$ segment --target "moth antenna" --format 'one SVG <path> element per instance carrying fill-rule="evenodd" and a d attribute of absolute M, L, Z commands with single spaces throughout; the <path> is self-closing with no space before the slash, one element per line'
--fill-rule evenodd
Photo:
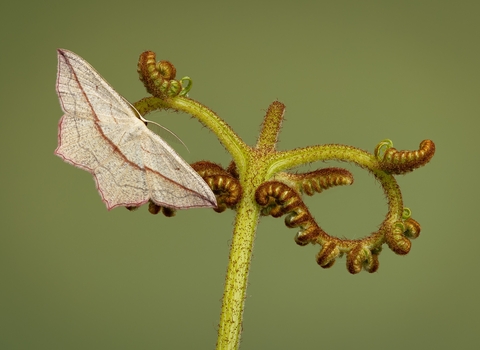
<path fill-rule="evenodd" d="M 140 113 L 130 102 L 125 99 L 124 99 L 130 106 L 140 120 L 145 123 L 151 123 L 165 130 L 174 136 L 186 149 L 190 154 L 190 151 L 186 144 L 180 139 L 178 135 L 177 135 L 172 131 L 165 127 L 153 121 L 145 119 Z"/>
<path fill-rule="evenodd" d="M 186 145 L 174 132 L 163 126 L 153 121 L 144 119 L 143 117 L 140 117 L 143 122 L 147 123 L 151 123 L 158 126 L 159 127 L 165 130 L 174 136 L 187 150 L 190 154 L 189 148 Z"/>

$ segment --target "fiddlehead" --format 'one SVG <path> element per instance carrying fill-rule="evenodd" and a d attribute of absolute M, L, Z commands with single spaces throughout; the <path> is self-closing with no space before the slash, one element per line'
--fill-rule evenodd
<path fill-rule="evenodd" d="M 159 98 L 172 97 L 179 95 L 183 96 L 187 94 L 191 88 L 192 83 L 190 77 L 185 77 L 180 80 L 181 81 L 175 80 L 176 74 L 176 69 L 172 63 L 168 61 L 162 61 L 156 62 L 156 56 L 154 52 L 150 51 L 145 51 L 140 55 L 137 69 L 140 79 L 143 83 L 147 91 L 154 96 Z M 185 82 L 185 86 L 183 86 L 183 82 Z"/>
<path fill-rule="evenodd" d="M 422 166 L 423 166 L 429 162 L 435 153 L 435 144 L 430 140 L 425 140 L 421 142 L 418 150 L 412 151 L 399 151 L 393 148 L 393 142 L 390 140 L 382 140 L 376 147 L 374 153 L 378 160 L 379 160 L 381 169 L 392 174 L 404 174 Z"/>

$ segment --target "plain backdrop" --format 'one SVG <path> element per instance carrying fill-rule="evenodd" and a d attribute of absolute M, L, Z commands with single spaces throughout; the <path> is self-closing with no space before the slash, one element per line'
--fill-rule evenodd
<path fill-rule="evenodd" d="M 480 71 L 479 67 L 480 7 L 477 1 L 122 1 L 4 1 L 0 6 L 1 69 L 0 88 L 1 109 L 0 298 L 0 349 L 214 349 L 234 213 L 199 209 L 179 212 L 175 218 L 150 215 L 145 207 L 131 213 L 121 207 L 108 212 L 95 188 L 91 174 L 68 165 L 52 154 L 57 145 L 57 124 L 62 114 L 55 90 L 57 47 L 72 50 L 90 62 L 118 92 L 132 102 L 147 96 L 136 72 L 137 57 L 144 50 L 156 51 L 157 58 L 173 61 L 180 77 L 188 75 L 194 80 L 190 96 L 217 112 L 249 145 L 255 142 L 265 110 L 276 99 L 286 104 L 287 112 L 280 137 L 280 150 L 325 143 L 346 143 L 372 152 L 378 142 L 389 137 L 398 149 L 416 149 L 423 139 L 433 139 L 438 151 L 429 165 L 399 178 L 405 201 L 423 230 L 407 256 L 397 256 L 385 247 L 377 273 L 348 274 L 343 257 L 328 271 L 316 265 L 314 258 L 319 246 L 298 247 L 293 240 L 296 231 L 285 227 L 282 219 L 262 218 L 257 234 L 247 296 L 241 349 L 463 349 L 480 347 L 478 231 L 479 115 Z M 344 166 L 354 172 L 355 182 L 352 186 L 332 189 L 305 200 L 320 225 L 332 235 L 359 238 L 377 229 L 386 211 L 385 197 L 373 177 L 346 163 L 314 163 L 302 169 L 307 171 L 327 166 Z M 188 115 L 159 112 L 148 117 L 176 132 L 190 148 L 190 154 L 177 143 L 171 143 L 190 162 L 207 159 L 226 166 L 230 159 L 213 134 Z"/>

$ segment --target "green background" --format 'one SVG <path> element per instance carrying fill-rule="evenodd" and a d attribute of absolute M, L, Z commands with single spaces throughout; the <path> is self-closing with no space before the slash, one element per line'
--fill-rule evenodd
<path fill-rule="evenodd" d="M 463 349 L 480 347 L 478 230 L 479 116 L 479 30 L 480 6 L 478 1 L 141 1 L 27 1 L 21 2 L 5 1 L 0 5 L 1 69 L 1 124 L 0 349 L 214 349 L 234 213 L 217 214 L 210 210 L 180 211 L 174 219 L 150 215 L 144 207 L 133 213 L 121 208 L 108 212 L 95 187 L 91 175 L 67 164 L 53 154 L 57 141 L 57 123 L 62 114 L 55 91 L 56 47 L 72 50 L 90 62 L 118 92 L 133 102 L 147 95 L 136 74 L 137 56 L 144 50 L 156 51 L 158 59 L 168 59 L 176 65 L 179 77 L 189 75 L 194 81 L 190 96 L 215 110 L 249 145 L 254 143 L 267 106 L 277 99 L 288 106 L 279 147 L 285 149 L 323 143 L 344 143 L 371 151 L 380 140 L 390 138 L 398 149 L 416 149 L 422 139 L 433 139 L 438 150 L 430 165 L 398 178 L 406 204 L 423 227 L 408 256 L 397 256 L 386 248 L 380 256 L 380 270 L 374 274 L 349 275 L 342 257 L 331 270 L 322 270 L 314 261 L 319 246 L 298 247 L 292 239 L 296 231 L 285 227 L 282 219 L 263 218 L 258 229 L 248 289 L 241 349 L 317 349 L 321 348 L 390 349 Z M 386 211 L 385 197 L 371 175 L 341 162 L 354 173 L 357 182 L 351 187 L 335 188 L 306 200 L 319 224 L 332 235 L 359 238 L 375 230 Z M 158 113 L 149 117 L 175 131 L 190 148 L 190 153 L 173 144 L 188 161 L 207 159 L 226 165 L 230 159 L 211 133 L 188 115 Z M 311 170 L 328 165 L 319 163 L 304 168 Z"/>

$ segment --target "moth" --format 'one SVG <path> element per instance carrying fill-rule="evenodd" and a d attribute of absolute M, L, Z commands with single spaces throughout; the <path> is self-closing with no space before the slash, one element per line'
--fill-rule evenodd
<path fill-rule="evenodd" d="M 137 207 L 151 200 L 159 206 L 181 209 L 200 207 L 216 207 L 217 203 L 214 193 L 201 177 L 159 136 L 146 127 L 145 120 L 135 108 L 112 88 L 88 62 L 71 51 L 58 49 L 58 65 L 56 89 L 64 114 L 59 121 L 58 134 L 58 146 L 54 152 L 65 161 L 92 174 L 101 197 L 109 210 L 119 206 Z"/>

